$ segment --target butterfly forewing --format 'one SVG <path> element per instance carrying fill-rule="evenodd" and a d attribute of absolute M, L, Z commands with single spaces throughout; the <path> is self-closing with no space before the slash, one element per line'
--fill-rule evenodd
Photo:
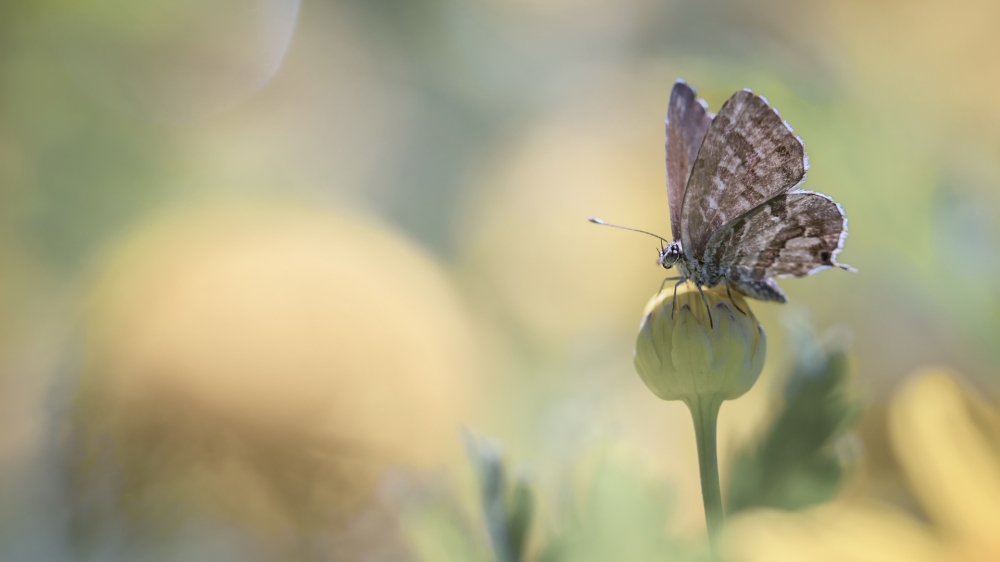
<path fill-rule="evenodd" d="M 814 192 L 794 192 L 774 197 L 716 233 L 707 245 L 706 254 L 715 256 L 713 261 L 726 279 L 736 282 L 758 282 L 770 277 L 804 276 L 823 268 L 839 265 L 835 259 L 841 248 L 846 234 L 846 220 L 842 208 L 830 198 Z"/>
<path fill-rule="evenodd" d="M 788 191 L 803 180 L 807 167 L 802 143 L 764 99 L 744 89 L 730 97 L 713 120 L 700 147 L 684 192 L 681 214 L 681 237 L 685 253 L 689 259 L 699 261 L 713 259 L 706 251 L 709 240 L 716 231 L 778 194 Z"/>
<path fill-rule="evenodd" d="M 707 106 L 703 100 L 697 98 L 695 90 L 681 80 L 674 84 L 670 99 L 666 124 L 666 158 L 668 197 L 671 221 L 671 230 L 674 241 L 681 238 L 681 209 L 686 185 L 703 139 L 712 121 L 712 115 L 707 112 Z"/>

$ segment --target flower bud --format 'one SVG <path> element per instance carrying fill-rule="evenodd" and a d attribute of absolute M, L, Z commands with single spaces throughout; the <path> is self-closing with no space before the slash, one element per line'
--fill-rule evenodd
<path fill-rule="evenodd" d="M 669 288 L 656 295 L 648 304 L 639 331 L 634 354 L 634 365 L 640 376 L 651 391 L 663 400 L 682 400 L 690 404 L 697 399 L 712 398 L 719 403 L 741 396 L 751 388 L 761 373 L 766 353 L 766 335 L 741 294 L 733 292 L 731 301 L 723 286 L 704 290 L 707 307 L 695 285 L 688 283 L 677 291 L 675 309 L 673 288 Z"/>

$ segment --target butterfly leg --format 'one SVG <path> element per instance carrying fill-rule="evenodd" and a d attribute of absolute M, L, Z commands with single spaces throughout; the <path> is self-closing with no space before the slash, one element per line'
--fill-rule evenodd
<path fill-rule="evenodd" d="M 711 308 L 708 303 L 707 298 L 704 293 L 701 285 L 697 285 L 700 294 L 707 311 L 710 324 L 710 328 L 714 328 L 714 323 L 711 312 Z"/>
<path fill-rule="evenodd" d="M 736 309 L 736 310 L 745 315 L 747 314 L 737 305 L 733 299 L 730 289 L 730 283 L 726 279 L 726 285 L 727 295 L 730 299 L 731 302 Z"/>
<path fill-rule="evenodd" d="M 671 318 L 673 318 L 676 307 L 677 288 L 678 288 L 680 284 L 684 283 L 687 279 L 682 277 L 674 286 L 673 297 L 672 303 Z"/>
<path fill-rule="evenodd" d="M 677 280 L 680 279 L 684 279 L 681 277 L 668 277 L 663 280 L 663 281 L 657 293 L 657 295 L 663 291 L 667 281 Z"/>

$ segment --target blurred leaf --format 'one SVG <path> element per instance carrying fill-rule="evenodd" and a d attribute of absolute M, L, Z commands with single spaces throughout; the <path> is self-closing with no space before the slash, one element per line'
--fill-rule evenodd
<path fill-rule="evenodd" d="M 564 527 L 559 534 L 551 539 L 542 553 L 539 562 L 603 562 L 618 560 L 633 562 L 654 561 L 660 562 L 706 560 L 707 556 L 703 549 L 694 548 L 669 534 L 667 528 L 671 504 L 670 495 L 663 484 L 649 481 L 628 467 L 604 459 L 600 464 L 587 491 L 581 494 L 581 500 L 574 510 L 565 517 Z"/>
<path fill-rule="evenodd" d="M 534 496 L 527 482 L 520 478 L 515 485 L 509 499 L 509 505 L 508 532 L 511 549 L 516 559 L 523 560 L 525 556 L 525 548 L 528 541 L 528 535 L 534 512 Z"/>
<path fill-rule="evenodd" d="M 459 514 L 443 505 L 439 504 L 410 515 L 405 520 L 404 530 L 415 559 L 424 562 L 488 562 L 490 558 L 486 550 L 463 523 Z"/>
<path fill-rule="evenodd" d="M 548 537 L 537 558 L 538 562 L 604 562 L 609 560 L 648 561 L 689 561 L 706 559 L 704 549 L 695 548 L 669 535 L 667 528 L 671 503 L 665 486 L 647 479 L 625 465 L 602 458 L 587 487 L 582 493 L 568 485 L 573 479 L 565 478 L 570 507 L 561 517 L 562 526 Z M 499 446 L 496 442 L 467 434 L 466 447 L 478 473 L 484 514 L 497 561 L 520 562 L 528 558 L 526 549 L 535 509 L 534 494 L 526 481 L 518 480 L 509 490 Z"/>
<path fill-rule="evenodd" d="M 486 525 L 496 557 L 499 562 L 519 562 L 523 559 L 533 514 L 533 495 L 526 481 L 518 480 L 512 490 L 508 490 L 507 478 L 499 444 L 492 440 L 480 438 L 467 431 L 465 435 L 466 449 L 475 468 L 479 479 L 482 507 Z"/>
<path fill-rule="evenodd" d="M 835 495 L 842 481 L 843 465 L 835 450 L 834 444 L 848 431 L 858 414 L 859 405 L 848 396 L 847 385 L 849 381 L 846 354 L 842 349 L 825 347 L 805 328 L 790 330 L 796 343 L 796 359 L 785 388 L 785 405 L 771 426 L 757 441 L 738 452 L 730 473 L 726 504 L 728 514 L 754 507 L 766 507 L 793 510 L 828 501 Z"/>

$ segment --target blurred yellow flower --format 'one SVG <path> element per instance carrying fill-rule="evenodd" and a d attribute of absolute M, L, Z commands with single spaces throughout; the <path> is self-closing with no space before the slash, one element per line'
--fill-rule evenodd
<path fill-rule="evenodd" d="M 474 406 L 476 363 L 470 324 L 445 274 L 420 248 L 373 221 L 293 208 L 231 207 L 172 214 L 140 227 L 108 259 L 86 308 L 86 355 L 74 422 L 81 439 L 81 490 L 93 489 L 88 480 L 112 472 L 121 478 L 117 507 L 142 520 L 159 513 L 187 513 L 197 507 L 236 521 L 254 521 L 278 528 L 329 523 L 330 518 L 363 502 L 386 467 L 434 468 L 457 456 L 457 430 Z M 110 450 L 111 466 L 103 465 Z"/>
<path fill-rule="evenodd" d="M 959 387 L 953 374 L 943 369 L 929 369 L 916 374 L 895 396 L 888 411 L 888 436 L 911 492 L 930 520 L 931 526 L 906 515 L 901 510 L 872 502 L 840 502 L 803 513 L 760 511 L 747 514 L 733 521 L 724 533 L 724 559 L 730 562 L 834 561 L 843 562 L 891 561 L 896 562 L 926 561 L 981 562 L 1000 560 L 1000 411 Z"/>

